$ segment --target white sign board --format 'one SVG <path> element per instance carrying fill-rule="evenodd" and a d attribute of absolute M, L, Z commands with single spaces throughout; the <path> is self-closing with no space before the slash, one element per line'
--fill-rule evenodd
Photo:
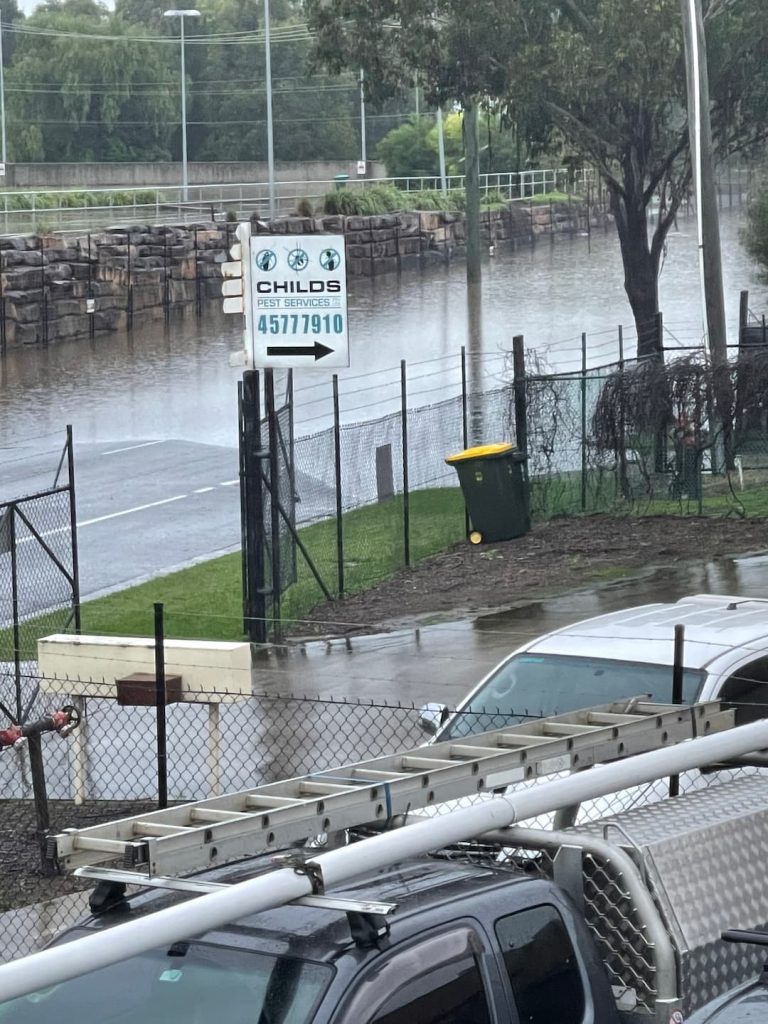
<path fill-rule="evenodd" d="M 344 235 L 255 235 L 250 238 L 249 280 L 250 304 L 248 323 L 254 367 L 328 368 L 349 366 L 349 356 L 345 242 Z"/>
<path fill-rule="evenodd" d="M 358 176 L 366 176 L 367 166 L 366 161 L 361 160 L 357 162 L 357 172 Z"/>

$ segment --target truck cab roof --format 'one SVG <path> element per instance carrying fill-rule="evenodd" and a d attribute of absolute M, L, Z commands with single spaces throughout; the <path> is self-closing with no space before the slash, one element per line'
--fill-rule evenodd
<path fill-rule="evenodd" d="M 455 905 L 466 900 L 475 900 L 492 891 L 515 884 L 530 885 L 535 881 L 528 876 L 505 867 L 481 865 L 438 858 L 413 858 L 362 876 L 356 880 L 329 891 L 328 895 L 340 900 L 397 904 L 397 911 L 389 920 L 401 935 L 413 931 L 422 931 L 429 922 L 442 917 L 441 908 L 450 903 Z M 345 910 L 289 904 L 277 909 L 246 917 L 207 937 L 211 941 L 224 941 L 277 954 L 287 954 L 317 961 L 333 961 L 355 945 Z M 88 921 L 86 926 L 99 928 L 121 923 L 133 916 L 149 914 L 190 897 L 189 893 L 167 890 L 144 890 L 127 899 L 127 903 Z M 259 857 L 230 864 L 195 875 L 196 879 L 225 884 L 243 882 L 275 868 L 271 858 Z M 549 883 L 536 880 L 536 884 L 549 889 Z"/>

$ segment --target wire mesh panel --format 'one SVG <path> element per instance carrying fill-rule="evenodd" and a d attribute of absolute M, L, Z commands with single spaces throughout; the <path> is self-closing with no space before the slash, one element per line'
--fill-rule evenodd
<path fill-rule="evenodd" d="M 16 498 L 8 497 L 0 503 L 0 689 L 4 713 L 20 721 L 25 717 L 24 696 L 21 689 L 20 678 L 23 662 L 36 656 L 36 638 L 47 633 L 63 631 L 74 623 L 78 610 L 76 543 L 72 530 L 73 493 L 71 439 L 69 435 L 65 444 L 56 450 L 28 456 L 29 465 L 40 470 L 32 477 L 46 485 L 35 493 Z"/>

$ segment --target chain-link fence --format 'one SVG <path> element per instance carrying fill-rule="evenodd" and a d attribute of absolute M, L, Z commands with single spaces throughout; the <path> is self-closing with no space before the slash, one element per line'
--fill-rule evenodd
<path fill-rule="evenodd" d="M 763 516 L 768 509 L 768 348 L 742 346 L 728 367 L 715 372 L 702 349 L 615 362 L 570 373 L 550 373 L 528 352 L 526 370 L 515 377 L 512 359 L 494 375 L 491 388 L 478 386 L 488 378 L 466 371 L 472 355 L 462 352 L 460 373 L 437 390 L 441 400 L 413 407 L 409 401 L 410 370 L 404 363 L 399 397 L 387 396 L 401 408 L 365 422 L 346 423 L 344 403 L 328 401 L 327 415 L 334 425 L 294 441 L 289 458 L 278 452 L 294 503 L 292 510 L 305 551 L 297 559 L 295 583 L 282 598 L 282 620 L 305 618 L 308 610 L 323 600 L 364 589 L 427 556 L 442 551 L 466 536 L 468 523 L 456 473 L 444 459 L 468 446 L 514 440 L 526 451 L 530 510 L 535 520 L 581 513 Z"/>
<path fill-rule="evenodd" d="M 0 709 L 7 718 L 18 723 L 25 721 L 29 710 L 22 699 L 20 683 L 23 662 L 36 650 L 36 640 L 43 630 L 49 633 L 60 632 L 78 624 L 79 598 L 76 539 L 74 525 L 74 484 L 72 435 L 68 429 L 65 441 L 57 449 L 30 456 L 30 464 L 37 463 L 37 477 L 43 484 L 37 492 L 19 497 L 0 493 L 0 649 L 0 662 L 13 666 L 15 686 L 3 688 Z M 15 452 L 5 465 L 6 483 L 3 492 L 13 487 L 13 471 L 18 468 Z"/>
<path fill-rule="evenodd" d="M 414 748 L 427 741 L 415 707 L 266 695 L 246 696 L 211 689 L 198 703 L 169 704 L 166 709 L 169 800 L 174 803 L 199 800 Z M 148 706 L 122 706 L 116 699 L 116 684 L 44 678 L 25 674 L 22 685 L 32 716 L 41 718 L 66 705 L 77 706 L 82 723 L 66 739 L 50 731 L 42 736 L 51 833 L 148 811 L 157 805 L 158 781 L 156 708 Z M 25 746 L 15 746 L 0 753 L 0 809 L 0 855 L 6 868 L 0 888 L 0 919 L 4 940 L 0 957 L 10 959 L 26 954 L 87 913 L 84 880 L 47 875 L 40 862 L 40 846 Z M 579 821 L 588 821 L 663 798 L 669 792 L 666 779 L 584 804 Z M 530 716 L 480 709 L 474 716 L 473 733 L 519 724 Z M 702 789 L 734 776 L 732 770 L 706 774 L 691 771 L 681 777 L 681 792 Z M 477 795 L 432 808 L 431 813 L 442 813 L 487 797 Z M 527 823 L 542 827 L 552 825 L 549 817 Z M 538 785 L 543 779 L 533 779 L 519 785 Z M 744 767 L 739 774 L 757 771 Z"/>

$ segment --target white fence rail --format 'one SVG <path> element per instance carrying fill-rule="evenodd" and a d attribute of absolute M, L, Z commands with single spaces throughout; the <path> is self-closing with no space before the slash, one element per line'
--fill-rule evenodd
<path fill-rule="evenodd" d="M 269 186 L 267 180 L 210 185 L 189 185 L 186 202 L 181 184 L 176 187 L 146 185 L 140 188 L 0 191 L 0 234 L 36 233 L 98 229 L 144 223 L 163 224 L 245 218 L 255 214 L 265 218 L 269 216 Z M 484 174 L 479 177 L 483 193 L 498 193 L 508 201 L 522 201 L 538 195 L 558 192 L 586 196 L 591 191 L 595 198 L 601 183 L 592 168 L 569 169 L 561 167 Z M 359 190 L 382 185 L 393 185 L 405 192 L 441 189 L 439 176 L 278 181 L 274 183 L 277 215 L 296 213 L 300 202 L 304 199 L 316 209 L 323 196 L 332 190 L 342 188 Z M 751 169 L 726 167 L 721 170 L 719 185 L 721 199 L 727 205 L 740 204 L 751 183 Z M 464 175 L 447 176 L 446 184 L 448 192 L 464 190 Z"/>
<path fill-rule="evenodd" d="M 266 181 L 211 185 L 190 185 L 185 202 L 182 187 L 148 186 L 140 188 L 39 191 L 0 190 L 0 232 L 4 234 L 63 231 L 143 223 L 189 223 L 257 214 L 264 217 L 269 216 L 269 187 Z M 315 205 L 328 192 L 338 188 L 359 189 L 391 184 L 405 192 L 441 189 L 440 177 L 433 176 L 384 178 L 283 181 L 275 182 L 276 207 L 278 215 L 294 213 L 302 199 Z M 582 169 L 570 177 L 566 167 L 480 175 L 483 193 L 498 192 L 509 201 L 524 200 L 533 196 L 558 191 L 583 192 L 591 172 Z M 448 191 L 464 190 L 464 176 L 448 176 L 446 182 Z"/>

